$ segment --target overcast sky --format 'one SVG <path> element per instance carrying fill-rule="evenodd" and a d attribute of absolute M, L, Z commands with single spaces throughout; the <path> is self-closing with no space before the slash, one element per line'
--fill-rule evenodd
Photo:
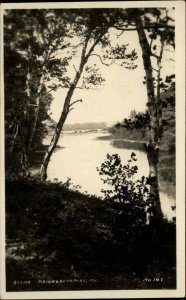
<path fill-rule="evenodd" d="M 109 125 L 116 123 L 118 121 L 122 121 L 124 118 L 129 116 L 131 110 L 142 111 L 146 109 L 147 98 L 146 91 L 146 87 L 142 82 L 145 75 L 143 65 L 141 51 L 137 34 L 135 31 L 126 32 L 117 40 L 116 31 L 112 30 L 110 34 L 113 44 L 119 43 L 120 44 L 124 43 L 125 44 L 129 43 L 129 50 L 135 49 L 138 54 L 138 59 L 136 60 L 137 68 L 133 70 L 129 70 L 115 64 L 108 67 L 101 64 L 99 58 L 94 56 L 89 59 L 87 65 L 92 65 L 96 63 L 99 68 L 101 73 L 105 79 L 104 86 L 100 87 L 95 90 L 83 90 L 77 89 L 74 94 L 72 101 L 82 98 L 83 103 L 77 103 L 74 110 L 71 111 L 66 120 L 66 124 L 90 122 L 105 122 Z M 51 108 L 52 116 L 55 121 L 58 121 L 62 108 L 67 90 L 68 89 L 60 89 L 53 93 L 54 100 L 52 103 Z M 173 55 L 170 51 L 165 51 L 164 63 L 164 67 L 161 72 L 165 75 L 174 73 L 174 65 L 173 61 L 167 59 Z M 78 57 L 77 59 L 76 65 L 78 68 Z"/>

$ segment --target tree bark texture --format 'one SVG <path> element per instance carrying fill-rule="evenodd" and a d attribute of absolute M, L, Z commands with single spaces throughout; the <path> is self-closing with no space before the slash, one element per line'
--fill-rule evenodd
<path fill-rule="evenodd" d="M 32 128 L 30 135 L 30 137 L 28 147 L 30 149 L 32 145 L 33 140 L 35 133 L 37 125 L 38 118 L 40 106 L 41 93 L 44 81 L 44 77 L 42 74 L 42 76 L 39 83 L 38 90 L 37 92 L 34 107 L 35 105 L 34 114 L 34 118 Z"/>
<path fill-rule="evenodd" d="M 149 43 L 147 39 L 146 35 L 140 15 L 136 15 L 135 21 L 140 44 L 142 51 L 143 64 L 144 66 L 146 77 L 146 84 L 148 100 L 147 107 L 148 105 L 148 110 L 150 117 L 150 129 L 149 127 L 150 132 L 149 143 L 146 148 L 147 156 L 149 164 L 149 174 L 150 192 L 152 197 L 152 201 L 154 210 L 153 216 L 158 218 L 162 216 L 159 193 L 158 182 L 158 171 L 157 171 L 159 152 L 159 145 L 158 141 L 159 135 L 159 130 L 158 117 L 156 97 L 154 92 L 153 79 L 153 74 L 151 60 L 151 51 Z"/>
<path fill-rule="evenodd" d="M 158 143 L 159 145 L 163 134 L 163 129 L 162 112 L 162 107 L 160 90 L 161 78 L 161 63 L 163 54 L 164 44 L 164 40 L 162 40 L 161 44 L 160 53 L 158 57 L 157 58 L 157 65 L 158 69 L 157 80 L 157 96 L 156 100 L 157 104 L 157 110 L 158 126 L 159 126 L 158 131 Z"/>
<path fill-rule="evenodd" d="M 31 98 L 31 92 L 30 85 L 31 81 L 30 62 L 30 54 L 31 56 L 30 43 L 28 46 L 28 67 L 26 79 L 26 90 L 27 104 L 22 116 L 20 117 L 22 118 L 20 122 L 20 131 L 19 129 L 21 140 L 21 160 L 20 158 L 21 164 L 21 170 L 22 174 L 27 176 L 29 173 L 29 169 L 28 150 L 28 134 L 29 114 L 29 106 Z"/>

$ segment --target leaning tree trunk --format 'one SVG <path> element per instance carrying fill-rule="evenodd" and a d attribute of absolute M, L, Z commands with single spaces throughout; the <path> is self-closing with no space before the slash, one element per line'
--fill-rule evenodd
<path fill-rule="evenodd" d="M 98 37 L 92 45 L 88 51 L 87 50 L 88 43 L 91 36 L 91 29 L 89 29 L 87 33 L 81 55 L 80 63 L 79 68 L 76 72 L 75 78 L 74 79 L 69 89 L 66 97 L 65 100 L 62 113 L 60 118 L 58 122 L 53 136 L 50 144 L 44 157 L 40 170 L 40 178 L 44 180 L 47 178 L 47 169 L 50 158 L 56 146 L 59 139 L 60 135 L 61 132 L 66 119 L 69 112 L 72 108 L 71 107 L 73 103 L 71 103 L 71 99 L 76 88 L 78 82 L 80 78 L 83 71 L 84 67 L 88 60 L 91 54 L 95 47 L 99 42 L 102 37 L 107 31 L 108 30 L 105 30 L 98 35 Z M 76 100 L 74 103 L 77 102 Z"/>
<path fill-rule="evenodd" d="M 146 77 L 146 82 L 148 101 L 147 105 L 150 118 L 150 123 L 149 127 L 150 133 L 149 142 L 146 146 L 147 156 L 149 164 L 149 181 L 151 189 L 150 190 L 153 206 L 153 216 L 156 218 L 161 218 L 162 214 L 160 202 L 158 183 L 158 173 L 157 168 L 158 164 L 159 150 L 158 135 L 159 129 L 156 98 L 155 96 L 153 82 L 153 74 L 151 60 L 151 50 L 146 35 L 140 15 L 136 15 L 136 19 L 135 21 L 140 44 L 142 51 L 142 55 L 143 61 Z"/>
<path fill-rule="evenodd" d="M 41 165 L 40 172 L 40 177 L 43 181 L 44 180 L 47 178 L 47 169 L 50 159 L 51 156 L 56 146 L 58 141 L 64 124 L 68 114 L 70 110 L 70 102 L 77 84 L 79 80 L 85 64 L 86 63 L 85 52 L 81 60 L 81 63 L 79 69 L 76 73 L 74 80 L 69 89 L 65 100 L 63 110 L 60 118 L 58 122 L 53 136 L 50 144 L 45 155 Z"/>
<path fill-rule="evenodd" d="M 60 136 L 61 131 L 65 122 L 66 118 L 68 114 L 68 107 L 69 105 L 67 99 L 65 100 L 66 104 L 64 108 L 60 118 L 55 129 L 55 131 L 50 144 L 44 157 L 41 165 L 40 172 L 40 178 L 44 180 L 47 178 L 47 170 L 48 164 L 50 160 L 50 158 L 56 146 Z"/>

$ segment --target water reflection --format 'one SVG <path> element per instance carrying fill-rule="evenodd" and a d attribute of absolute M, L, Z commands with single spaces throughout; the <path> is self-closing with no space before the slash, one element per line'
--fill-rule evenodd
<path fill-rule="evenodd" d="M 66 182 L 68 178 L 72 178 L 72 184 L 80 186 L 77 188 L 84 192 L 102 197 L 101 189 L 105 188 L 105 187 L 96 169 L 105 159 L 107 153 L 112 154 L 117 153 L 120 155 L 122 163 L 125 164 L 130 157 L 132 150 L 128 149 L 122 149 L 114 148 L 109 140 L 100 140 L 96 137 L 106 135 L 109 133 L 98 132 L 94 133 L 70 134 L 65 133 L 59 140 L 58 144 L 61 148 L 54 152 L 48 167 L 48 179 L 53 180 L 56 178 L 60 181 Z M 138 173 L 133 177 L 136 179 L 141 178 L 141 176 L 148 176 L 149 168 L 146 153 L 138 150 L 133 150 L 136 154 L 137 158 Z M 171 208 L 175 203 L 174 199 L 173 199 L 164 193 L 160 193 L 161 203 L 162 209 L 167 218 L 171 220 L 175 213 Z M 44 143 L 49 145 L 50 139 L 46 139 Z"/>

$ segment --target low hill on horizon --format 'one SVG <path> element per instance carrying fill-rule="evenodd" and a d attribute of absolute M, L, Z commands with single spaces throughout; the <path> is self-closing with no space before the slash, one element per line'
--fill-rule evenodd
<path fill-rule="evenodd" d="M 105 129 L 107 126 L 108 125 L 104 122 L 96 123 L 98 122 L 87 122 L 85 123 L 79 123 L 69 124 L 65 124 L 63 128 L 64 131 L 73 130 L 81 130 L 98 129 Z"/>

